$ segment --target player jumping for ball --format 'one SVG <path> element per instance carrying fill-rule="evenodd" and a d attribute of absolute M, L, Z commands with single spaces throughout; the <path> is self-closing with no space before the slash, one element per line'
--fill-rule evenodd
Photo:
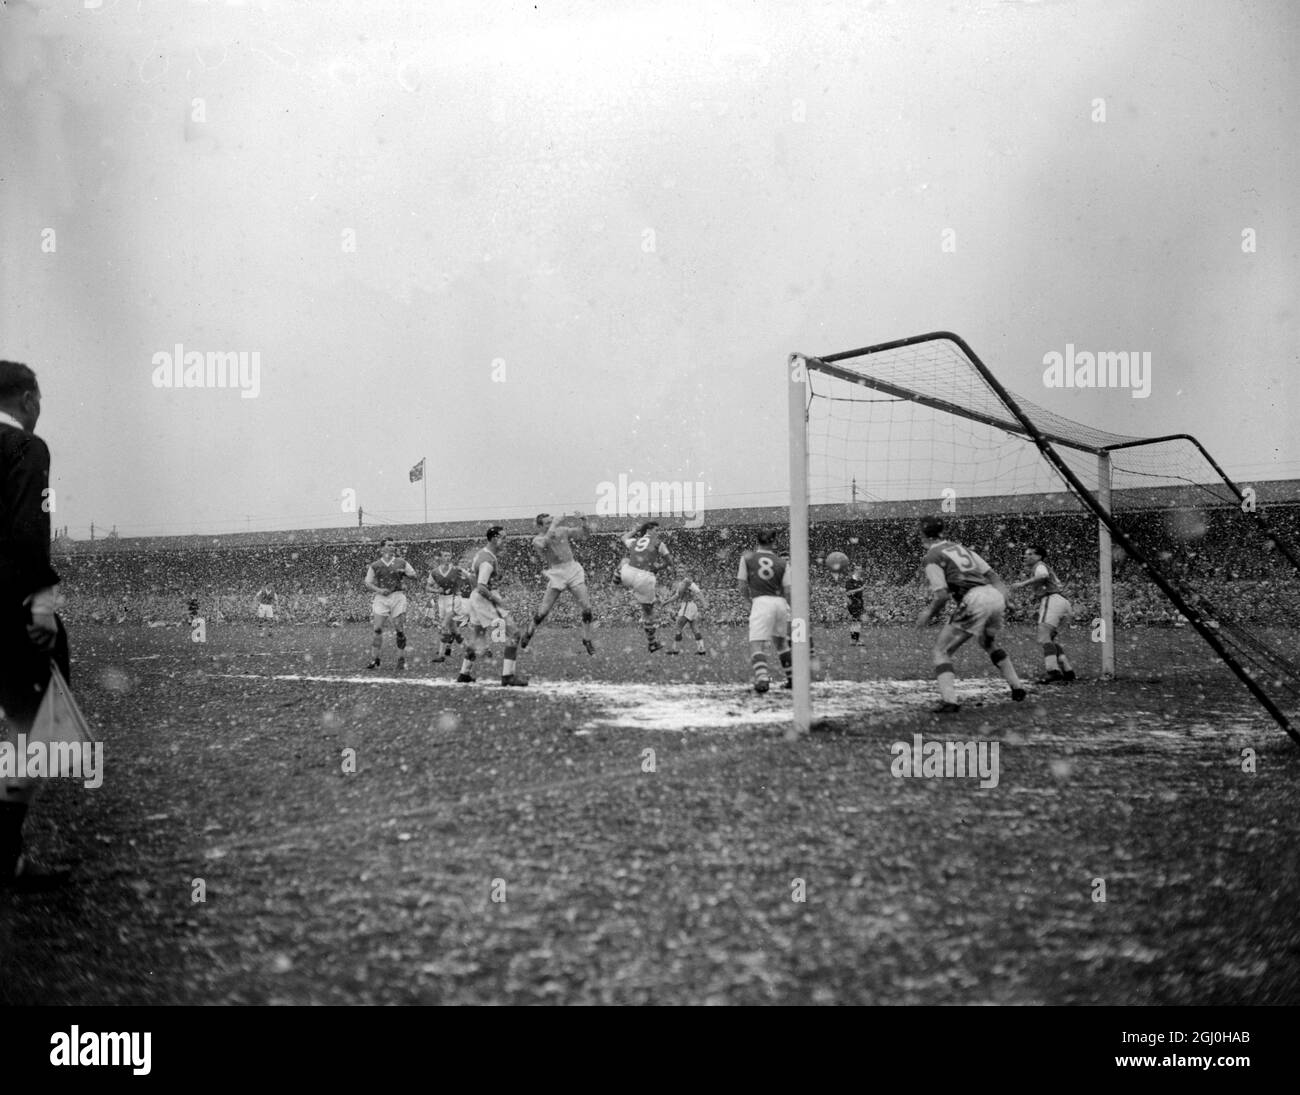
<path fill-rule="evenodd" d="M 431 599 L 430 603 L 439 629 L 440 644 L 438 654 L 430 660 L 440 663 L 450 656 L 453 642 L 460 641 L 456 617 L 461 606 L 456 603 L 460 600 L 459 592 L 466 576 L 464 571 L 453 563 L 451 552 L 445 549 L 438 552 L 438 560 L 427 576 L 426 585 Z"/>
<path fill-rule="evenodd" d="M 736 577 L 738 594 L 750 600 L 749 635 L 753 684 L 755 691 L 761 694 L 768 691 L 770 682 L 769 668 L 766 653 L 766 642 L 771 641 L 778 654 L 780 664 L 785 673 L 784 688 L 792 688 L 791 667 L 792 655 L 788 644 L 790 578 L 788 562 L 774 551 L 775 532 L 764 529 L 756 534 L 757 547 L 742 554 Z"/>
<path fill-rule="evenodd" d="M 942 538 L 943 522 L 934 516 L 921 521 L 921 537 L 926 548 L 923 563 L 932 598 L 916 621 L 922 630 L 938 615 L 950 600 L 956 602 L 952 614 L 942 628 L 933 648 L 934 669 L 941 698 L 935 713 L 949 713 L 961 710 L 956 695 L 952 656 L 970 638 L 975 637 L 1010 687 L 1013 701 L 1024 701 L 1026 692 L 1010 658 L 996 643 L 1002 625 L 1008 590 L 1002 578 L 978 554 L 954 541 Z"/>
<path fill-rule="evenodd" d="M 707 607 L 707 602 L 694 578 L 693 572 L 687 571 L 674 587 L 669 602 L 678 604 L 673 648 L 666 652 L 670 655 L 680 655 L 684 628 L 688 625 L 695 639 L 697 655 L 707 655 L 697 621 L 701 611 Z"/>
<path fill-rule="evenodd" d="M 580 522 L 578 526 L 562 524 L 566 515 L 554 516 L 542 512 L 536 519 L 536 527 L 542 531 L 532 539 L 532 544 L 541 562 L 548 585 L 541 604 L 520 637 L 519 648 L 526 649 L 537 629 L 545 620 L 564 591 L 569 590 L 577 601 L 581 611 L 583 645 L 589 655 L 594 655 L 595 649 L 592 639 L 593 614 L 584 569 L 574 557 L 571 539 L 586 537 L 589 533 L 586 516 L 576 513 L 572 516 Z"/>
<path fill-rule="evenodd" d="M 520 687 L 528 685 L 527 679 L 515 675 L 519 630 L 514 620 L 505 609 L 503 599 L 491 586 L 499 574 L 498 554 L 504 538 L 502 526 L 494 525 L 486 530 L 484 546 L 475 554 L 471 568 L 475 586 L 468 599 L 470 636 L 457 680 L 458 683 L 474 683 L 473 668 L 475 660 L 486 649 L 488 632 L 506 643 L 502 663 L 502 685 Z"/>
<path fill-rule="evenodd" d="M 1037 683 L 1046 684 L 1073 682 L 1076 678 L 1076 673 L 1057 640 L 1060 628 L 1068 624 L 1071 614 L 1071 604 L 1063 595 L 1063 585 L 1052 569 L 1046 564 L 1047 552 L 1041 545 L 1029 545 L 1024 552 L 1024 558 L 1031 571 L 1031 577 L 1010 586 L 1014 590 L 1031 587 L 1039 600 L 1038 611 L 1037 636 L 1044 657 L 1045 675 Z"/>
<path fill-rule="evenodd" d="M 405 578 L 417 578 L 416 572 L 405 559 L 395 554 L 395 540 L 386 538 L 381 542 L 381 557 L 368 565 L 364 585 L 375 594 L 372 603 L 372 660 L 365 668 L 370 669 L 379 668 L 384 621 L 392 621 L 398 654 L 396 667 L 399 671 L 405 669 L 406 636 L 404 631 L 405 617 L 408 605 L 403 586 Z"/>
<path fill-rule="evenodd" d="M 663 647 L 656 639 L 655 609 L 657 598 L 657 571 L 671 560 L 670 552 L 660 538 L 658 521 L 646 521 L 621 538 L 627 552 L 622 561 L 618 571 L 620 583 L 632 592 L 642 611 L 642 625 L 647 637 L 648 651 L 654 653 Z"/>

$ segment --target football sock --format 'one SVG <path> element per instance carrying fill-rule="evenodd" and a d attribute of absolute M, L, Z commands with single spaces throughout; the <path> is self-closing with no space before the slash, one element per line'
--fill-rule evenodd
<path fill-rule="evenodd" d="M 762 652 L 751 653 L 751 663 L 753 678 L 755 682 L 769 680 L 769 671 L 765 654 Z"/>
<path fill-rule="evenodd" d="M 946 662 L 935 666 L 935 673 L 941 698 L 945 702 L 956 704 L 958 702 L 955 687 L 955 678 L 952 663 Z"/>
<path fill-rule="evenodd" d="M 1058 652 L 1059 648 L 1052 642 L 1047 642 L 1042 644 L 1042 650 L 1044 658 L 1044 664 L 1047 671 L 1059 671 L 1058 658 Z"/>
<path fill-rule="evenodd" d="M 999 648 L 990 651 L 990 659 L 997 668 L 1004 679 L 1014 690 L 1022 687 L 1022 683 L 1011 660 L 1004 650 Z"/>
<path fill-rule="evenodd" d="M 503 677 L 512 676 L 515 672 L 517 652 L 517 647 L 513 644 L 508 644 L 503 651 L 502 672 Z"/>
<path fill-rule="evenodd" d="M 406 637 L 404 631 L 398 630 L 395 632 L 396 640 L 396 646 L 399 651 L 404 650 L 406 646 Z"/>
<path fill-rule="evenodd" d="M 792 652 L 789 648 L 779 653 L 779 660 L 782 668 L 787 676 L 791 675 L 792 669 Z"/>
<path fill-rule="evenodd" d="M 850 635 L 851 641 L 855 643 L 859 641 L 860 635 L 860 630 L 856 627 L 850 629 Z"/>
<path fill-rule="evenodd" d="M 473 648 L 469 647 L 465 652 L 460 672 L 464 675 L 472 675 L 473 667 L 473 663 L 476 658 L 476 654 Z"/>
<path fill-rule="evenodd" d="M 702 637 L 697 636 L 695 640 L 698 653 L 703 653 L 705 649 Z"/>
<path fill-rule="evenodd" d="M 1073 668 L 1072 664 L 1067 657 L 1063 649 L 1059 644 L 1055 644 L 1055 651 L 1061 670 L 1065 673 L 1069 673 L 1073 672 Z"/>

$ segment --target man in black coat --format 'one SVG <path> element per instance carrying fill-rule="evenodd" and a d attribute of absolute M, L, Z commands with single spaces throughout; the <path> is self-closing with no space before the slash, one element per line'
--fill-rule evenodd
<path fill-rule="evenodd" d="M 55 611 L 58 577 L 50 563 L 49 451 L 44 442 L 33 433 L 40 411 L 40 390 L 33 370 L 22 364 L 0 360 L 0 712 L 0 731 L 9 742 L 30 731 L 50 677 L 50 659 L 55 661 L 66 678 L 70 676 L 67 635 Z M 33 780 L 0 780 L 0 889 L 41 890 L 63 882 L 66 872 L 46 872 L 23 858 L 22 826 L 35 790 Z"/>

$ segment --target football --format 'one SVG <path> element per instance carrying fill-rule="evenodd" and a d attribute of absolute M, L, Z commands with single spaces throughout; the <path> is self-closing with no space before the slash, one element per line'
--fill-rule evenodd
<path fill-rule="evenodd" d="M 827 554 L 824 561 L 826 566 L 833 572 L 839 572 L 847 568 L 849 564 L 849 559 L 847 555 L 842 552 L 836 551 Z"/>

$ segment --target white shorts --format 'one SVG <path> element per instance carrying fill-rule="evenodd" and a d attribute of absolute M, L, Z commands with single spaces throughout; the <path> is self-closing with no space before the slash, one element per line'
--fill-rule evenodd
<path fill-rule="evenodd" d="M 684 620 L 693 622 L 699 617 L 699 609 L 698 605 L 694 600 L 681 605 L 678 612 L 678 621 Z"/>
<path fill-rule="evenodd" d="M 430 603 L 439 620 L 444 620 L 450 615 L 456 615 L 456 602 L 460 599 L 453 594 L 435 594 Z"/>
<path fill-rule="evenodd" d="M 372 602 L 372 616 L 397 618 L 404 615 L 407 611 L 408 604 L 406 594 L 400 590 L 386 594 L 376 594 Z"/>
<path fill-rule="evenodd" d="M 790 619 L 790 606 L 784 597 L 772 596 L 757 596 L 752 599 L 749 622 L 749 642 L 788 638 L 788 630 Z"/>
<path fill-rule="evenodd" d="M 257 619 L 275 619 L 275 614 L 274 605 L 263 603 L 258 605 L 257 614 Z"/>
<path fill-rule="evenodd" d="M 571 561 L 543 570 L 543 574 L 548 580 L 548 589 L 566 590 L 585 583 L 585 573 L 583 567 L 575 559 Z"/>
<path fill-rule="evenodd" d="M 1005 608 L 1005 598 L 994 586 L 986 584 L 969 589 L 955 610 L 949 622 L 978 640 L 983 634 L 993 639 L 1001 629 Z"/>
<path fill-rule="evenodd" d="M 1068 624 L 1071 615 L 1072 607 L 1069 601 L 1062 595 L 1057 592 L 1039 600 L 1038 623 L 1046 624 L 1054 630 L 1062 626 L 1063 622 Z"/>
<path fill-rule="evenodd" d="M 468 597 L 468 620 L 471 625 L 491 630 L 496 624 L 498 620 L 509 619 L 507 614 L 476 590 Z"/>
<path fill-rule="evenodd" d="M 655 603 L 657 582 L 656 575 L 652 572 L 637 568 L 626 563 L 621 566 L 619 574 L 621 583 L 627 588 L 631 590 L 637 602 L 644 605 Z"/>

